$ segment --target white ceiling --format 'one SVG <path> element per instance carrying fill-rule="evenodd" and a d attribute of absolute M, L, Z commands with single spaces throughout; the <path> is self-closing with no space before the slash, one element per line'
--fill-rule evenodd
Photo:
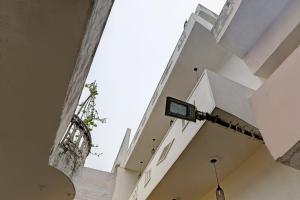
<path fill-rule="evenodd" d="M 216 182 L 213 165 L 210 162 L 211 158 L 218 158 L 217 166 L 218 172 L 221 180 L 228 175 L 255 152 L 258 147 L 263 144 L 248 137 L 232 131 L 216 124 L 206 122 L 188 146 L 161 181 L 158 185 L 152 192 L 147 199 L 150 200 L 169 200 L 173 199 L 184 200 L 194 200 L 198 199 L 212 189 L 216 187 Z"/>

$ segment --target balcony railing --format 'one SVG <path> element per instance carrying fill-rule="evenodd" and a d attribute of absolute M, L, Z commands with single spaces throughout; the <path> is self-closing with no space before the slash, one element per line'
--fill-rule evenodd
<path fill-rule="evenodd" d="M 71 178 L 75 176 L 81 166 L 83 166 L 87 157 L 89 154 L 92 146 L 92 142 L 90 132 L 88 128 L 80 118 L 76 115 L 74 115 L 62 140 L 56 149 L 52 152 L 53 154 L 52 166 L 56 167 L 67 175 Z"/>

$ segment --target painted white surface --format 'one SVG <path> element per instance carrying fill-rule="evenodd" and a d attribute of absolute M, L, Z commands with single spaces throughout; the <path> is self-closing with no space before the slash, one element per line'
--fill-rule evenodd
<path fill-rule="evenodd" d="M 139 173 L 129 170 L 127 170 L 121 167 L 118 167 L 116 170 L 116 182 L 112 198 L 112 200 L 127 200 L 131 194 L 135 187 L 136 183 L 137 182 Z"/>
<path fill-rule="evenodd" d="M 257 77 L 253 75 L 243 60 L 224 49 L 223 47 L 216 43 L 215 39 L 206 26 L 202 22 L 198 16 L 192 14 L 181 37 L 185 36 L 183 40 L 179 39 L 180 48 L 175 48 L 166 70 L 155 92 L 142 120 L 128 152 L 125 167 L 135 170 L 138 170 L 140 161 L 148 162 L 151 156 L 149 153 L 152 147 L 150 140 L 155 137 L 158 144 L 159 144 L 165 133 L 169 125 L 169 119 L 163 116 L 165 101 L 165 96 L 172 96 L 181 99 L 186 99 L 205 68 L 216 72 L 242 85 L 255 90 L 261 85 L 261 80 Z M 196 73 L 192 70 L 195 66 L 199 69 Z"/>
<path fill-rule="evenodd" d="M 274 22 L 265 32 L 255 44 L 253 44 L 253 47 L 244 58 L 246 63 L 248 64 L 251 70 L 255 73 L 262 71 L 258 75 L 266 74 L 270 75 L 279 65 L 278 61 L 276 61 L 281 59 L 272 58 L 274 59 L 272 63 L 265 66 L 266 61 L 271 58 L 270 57 L 284 41 L 300 22 L 300 0 L 290 0 L 278 17 Z M 278 55 L 277 57 L 281 57 L 283 55 Z M 298 42 L 300 36 L 298 34 Z M 296 41 L 292 42 L 296 44 Z"/>
<path fill-rule="evenodd" d="M 112 168 L 112 173 L 114 173 L 116 171 L 117 167 L 124 167 L 124 161 L 127 155 L 127 153 L 129 146 L 131 131 L 131 129 L 127 128 L 125 135 L 122 142 L 118 153 Z"/>
<path fill-rule="evenodd" d="M 253 125 L 254 125 L 254 122 L 247 99 L 253 92 L 252 90 L 238 84 L 212 72 L 206 71 L 200 79 L 194 90 L 187 101 L 195 104 L 198 110 L 210 113 L 217 107 L 219 107 L 229 113 L 231 113 L 236 116 Z M 204 121 L 198 121 L 195 123 L 189 123 L 186 128 L 182 132 L 182 120 L 175 120 L 165 136 L 156 153 L 145 169 L 144 172 L 151 170 L 151 179 L 145 188 L 144 182 L 144 173 L 136 186 L 138 192 L 132 194 L 130 200 L 134 200 L 135 196 L 142 200 L 147 198 L 161 180 L 186 148 L 193 138 L 198 132 L 204 123 Z M 173 148 L 169 151 L 167 159 L 158 165 L 157 162 L 164 147 L 171 142 L 175 138 L 173 145 L 177 148 Z M 226 95 L 228 91 L 231 95 Z M 224 92 L 220 92 L 223 88 Z"/>
<path fill-rule="evenodd" d="M 112 195 L 115 183 L 115 175 L 110 173 L 92 169 L 90 168 L 82 168 L 79 176 L 74 183 L 76 191 L 76 195 L 74 200 L 110 200 L 112 199 Z"/>
<path fill-rule="evenodd" d="M 146 188 L 144 188 L 144 182 L 143 180 L 144 174 L 141 178 L 136 187 L 138 188 L 137 195 L 138 199 L 145 200 L 152 191 L 160 181 L 170 168 L 184 150 L 194 136 L 204 123 L 203 121 L 199 121 L 195 123 L 190 123 L 185 130 L 185 132 L 189 132 L 189 134 L 182 134 L 182 125 L 181 120 L 176 120 L 171 127 L 165 137 L 159 148 L 146 168 L 145 171 L 151 169 L 152 173 L 151 180 L 148 184 Z M 203 76 L 202 80 L 204 81 L 200 84 L 189 100 L 190 103 L 193 103 L 193 100 L 197 98 L 205 97 L 200 105 L 195 104 L 199 109 L 208 112 L 212 112 L 215 106 L 213 98 L 210 92 L 208 79 L 207 76 Z M 171 142 L 175 138 L 176 138 L 173 144 L 177 148 L 171 148 L 168 154 L 168 158 L 158 166 L 155 166 L 163 149 L 165 145 Z M 130 198 L 129 198 L 131 200 L 135 200 Z"/>
<path fill-rule="evenodd" d="M 282 156 L 300 140 L 299 123 L 300 106 L 299 79 L 300 70 L 299 66 L 300 60 L 300 47 L 298 47 L 280 66 L 264 84 L 253 96 L 251 99 L 252 106 L 256 119 L 257 124 L 261 131 L 264 139 L 274 159 L 277 159 Z"/>
<path fill-rule="evenodd" d="M 208 71 L 206 71 L 210 85 L 210 89 L 214 99 L 215 103 L 218 108 L 227 112 L 241 119 L 251 125 L 256 126 L 255 120 L 251 110 L 248 98 L 253 95 L 254 91 L 244 86 L 232 81 L 229 79 L 225 78 L 221 75 Z M 199 104 L 201 104 L 204 96 L 199 96 Z"/>
<path fill-rule="evenodd" d="M 236 200 L 300 200 L 300 193 L 299 189 L 300 185 L 300 171 L 294 169 L 281 164 L 273 160 L 266 147 L 262 146 L 256 153 L 243 163 L 231 174 L 221 181 L 221 186 L 224 190 L 225 194 L 225 199 Z M 198 200 L 215 200 L 215 188 L 214 186 L 208 194 L 203 197 L 199 196 Z"/>
<path fill-rule="evenodd" d="M 225 61 L 223 66 L 216 70 L 216 72 L 238 83 L 254 90 L 256 90 L 261 86 L 262 82 L 263 81 L 256 76 L 255 76 L 244 61 L 240 58 L 235 55 L 228 52 L 227 60 Z"/>
<path fill-rule="evenodd" d="M 225 31 L 220 39 L 220 43 L 227 49 L 231 51 L 242 58 L 244 57 L 257 41 L 261 36 L 273 22 L 284 8 L 285 6 L 290 0 L 271 0 L 273 1 L 265 0 L 242 0 L 237 10 Z"/>

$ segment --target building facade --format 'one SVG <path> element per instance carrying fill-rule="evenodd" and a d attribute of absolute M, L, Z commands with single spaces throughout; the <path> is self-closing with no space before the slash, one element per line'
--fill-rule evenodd
<path fill-rule="evenodd" d="M 241 199 L 248 200 L 259 199 L 298 200 L 300 196 L 300 151 L 299 144 L 300 134 L 297 130 L 300 95 L 298 87 L 300 83 L 299 73 L 300 41 L 300 1 L 296 0 L 228 0 L 220 14 L 216 15 L 200 5 L 185 24 L 183 32 L 176 46 L 130 145 L 129 146 L 130 130 L 127 131 L 112 171 L 115 175 L 115 184 L 112 200 L 209 200 L 216 199 L 215 193 L 217 185 L 214 168 L 210 161 L 215 158 L 217 171 L 226 199 L 236 200 Z M 220 117 L 236 128 L 236 131 L 208 121 L 191 122 L 164 116 L 167 95 L 183 100 L 195 105 L 198 110 Z"/>
<path fill-rule="evenodd" d="M 111 173 L 99 171 L 83 167 L 86 157 L 90 151 L 92 143 L 88 128 L 74 114 L 86 78 L 97 47 L 113 4 L 113 0 L 63 1 L 38 1 L 0 0 L 0 67 L 1 113 L 0 120 L 2 124 L 0 146 L 2 159 L 0 184 L 2 199 L 47 200 L 59 199 L 94 200 L 214 200 L 217 186 L 216 173 L 227 199 L 236 200 L 270 199 L 283 200 L 300 200 L 300 135 L 298 129 L 300 106 L 299 79 L 300 46 L 300 0 L 227 0 L 221 13 L 217 15 L 200 5 L 184 25 L 184 29 L 134 136 L 130 144 L 130 128 L 126 133 Z M 168 96 L 182 100 L 194 105 L 198 110 L 220 118 L 228 123 L 231 129 L 205 120 L 192 122 L 165 116 L 165 103 Z M 215 170 L 211 160 L 217 161 Z"/>

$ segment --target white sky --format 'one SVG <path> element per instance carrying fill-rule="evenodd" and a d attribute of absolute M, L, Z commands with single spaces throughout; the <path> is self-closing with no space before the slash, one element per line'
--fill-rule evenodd
<path fill-rule="evenodd" d="M 126 128 L 132 128 L 132 139 L 143 115 L 178 40 L 183 30 L 183 26 L 185 21 L 196 8 L 197 4 L 200 3 L 214 12 L 219 13 L 223 6 L 225 0 L 116 0 L 113 7 L 91 68 L 87 82 L 91 82 L 97 79 L 98 89 L 100 93 L 97 98 L 97 107 L 101 117 L 108 117 L 107 124 L 100 124 L 92 131 L 93 143 L 100 146 L 93 152 L 104 152 L 100 157 L 89 155 L 85 166 L 106 171 L 110 171 L 124 136 Z"/>

